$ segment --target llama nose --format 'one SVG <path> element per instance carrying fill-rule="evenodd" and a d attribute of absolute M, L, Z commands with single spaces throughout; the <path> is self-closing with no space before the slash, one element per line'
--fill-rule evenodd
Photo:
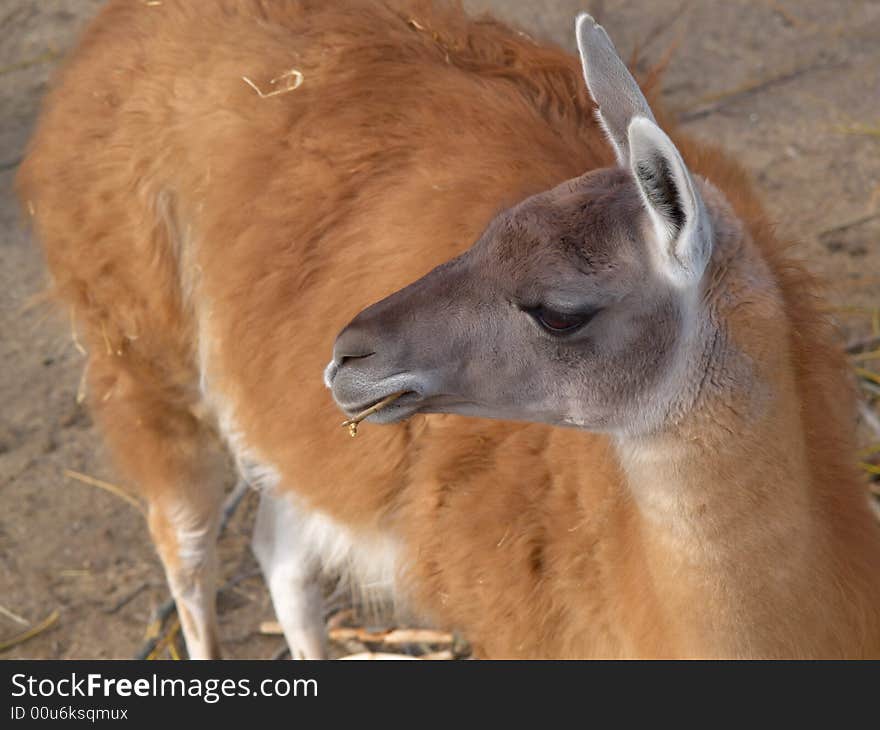
<path fill-rule="evenodd" d="M 376 352 L 363 329 L 352 322 L 338 335 L 334 346 L 332 359 L 324 371 L 324 382 L 327 388 L 332 389 L 339 373 L 342 368 L 353 369 L 356 376 L 359 371 L 351 365 L 372 357 Z"/>
<path fill-rule="evenodd" d="M 332 388 L 333 381 L 338 371 L 338 366 L 335 361 L 331 360 L 324 370 L 323 378 L 325 386 L 329 389 Z"/>
<path fill-rule="evenodd" d="M 368 339 L 365 332 L 360 328 L 351 325 L 340 333 L 334 346 L 332 365 L 336 365 L 336 370 L 353 361 L 366 359 L 374 355 L 375 351 Z"/>

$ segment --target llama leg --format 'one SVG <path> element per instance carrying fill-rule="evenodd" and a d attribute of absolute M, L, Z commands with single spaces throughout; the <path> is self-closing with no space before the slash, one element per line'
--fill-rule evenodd
<path fill-rule="evenodd" d="M 262 493 L 255 524 L 252 547 L 269 587 L 276 614 L 285 636 L 292 658 L 319 659 L 326 657 L 324 617 L 318 558 L 304 533 L 305 520 L 302 512 L 288 495 L 267 492 Z"/>
<path fill-rule="evenodd" d="M 184 489 L 172 499 L 152 502 L 150 506 L 149 523 L 151 534 L 164 567 L 169 586 L 175 602 L 189 656 L 193 659 L 213 659 L 220 658 L 216 613 L 216 598 L 218 567 L 216 546 L 222 500 L 222 490 L 215 494 L 210 486 L 205 485 L 204 493 L 195 497 Z"/>
<path fill-rule="evenodd" d="M 151 382 L 139 372 L 137 378 L 111 360 L 95 357 L 89 371 L 93 411 L 102 427 L 106 442 L 124 476 L 135 485 L 149 505 L 148 524 L 176 604 L 190 658 L 219 658 L 215 603 L 217 572 L 216 543 L 227 468 L 226 458 L 216 438 L 189 410 L 183 396 Z"/>

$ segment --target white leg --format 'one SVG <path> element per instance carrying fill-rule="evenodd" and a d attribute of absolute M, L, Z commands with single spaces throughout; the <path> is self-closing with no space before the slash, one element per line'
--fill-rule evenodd
<path fill-rule="evenodd" d="M 283 494 L 271 494 L 268 489 L 262 493 L 257 515 L 252 544 L 252 548 L 268 584 L 277 617 L 285 636 L 293 659 L 323 659 L 326 655 L 323 603 L 319 577 L 320 573 L 319 558 L 309 541 L 306 527 L 307 517 L 295 504 L 291 497 Z"/>
<path fill-rule="evenodd" d="M 176 500 L 170 504 L 161 502 L 153 503 L 150 510 L 150 528 L 163 563 L 168 581 L 176 606 L 189 657 L 193 659 L 220 659 L 215 601 L 218 574 L 217 541 L 220 511 L 222 504 L 222 489 L 212 490 L 206 485 L 200 501 Z"/>

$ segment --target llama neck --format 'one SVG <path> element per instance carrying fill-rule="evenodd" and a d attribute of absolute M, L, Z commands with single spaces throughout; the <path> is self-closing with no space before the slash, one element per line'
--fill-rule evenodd
<path fill-rule="evenodd" d="M 762 627 L 777 626 L 784 611 L 800 611 L 816 580 L 830 582 L 819 503 L 813 490 L 797 385 L 783 319 L 771 294 L 737 310 L 737 318 L 714 316 L 706 321 L 725 322 L 723 332 L 709 326 L 692 336 L 690 366 L 681 382 L 700 383 L 685 390 L 670 425 L 646 435 L 617 436 L 616 447 L 631 498 L 630 506 L 642 545 L 638 554 L 665 615 L 683 629 L 681 641 L 694 642 L 683 648 L 694 655 L 785 655 L 785 632 L 756 636 Z"/>
<path fill-rule="evenodd" d="M 714 207 L 715 252 L 704 276 L 704 288 L 691 293 L 683 308 L 681 348 L 664 386 L 650 400 L 660 402 L 661 426 L 617 437 L 618 451 L 638 508 L 648 523 L 669 536 L 692 537 L 714 547 L 732 529 L 741 537 L 748 528 L 767 534 L 775 529 L 785 530 L 808 519 L 810 482 L 800 395 L 789 348 L 789 324 L 773 277 L 746 234 L 708 185 L 702 194 Z M 774 509 L 789 517 L 778 521 Z"/>
<path fill-rule="evenodd" d="M 702 312 L 685 326 L 688 331 L 675 380 L 665 391 L 675 394 L 665 408 L 666 424 L 648 433 L 617 435 L 615 443 L 630 496 L 628 508 L 641 540 L 633 559 L 641 561 L 662 612 L 676 626 L 686 627 L 680 637 L 690 655 L 786 655 L 786 647 L 799 645 L 780 628 L 779 616 L 803 613 L 818 585 L 834 583 L 828 556 L 828 535 L 810 470 L 798 382 L 794 371 L 787 320 L 771 277 L 741 237 L 735 245 L 722 239 L 708 273 L 710 283 L 699 299 Z"/>
<path fill-rule="evenodd" d="M 617 448 L 632 499 L 630 505 L 640 543 L 632 555 L 652 588 L 661 614 L 671 621 L 669 653 L 696 656 L 786 656 L 798 643 L 795 637 L 787 637 L 778 617 L 809 612 L 801 603 L 811 600 L 816 582 L 829 584 L 831 569 L 822 564 L 826 553 L 811 494 L 804 439 L 792 399 L 784 392 L 774 392 L 769 404 L 750 404 L 763 410 L 757 418 L 747 419 L 725 413 L 706 414 L 674 433 L 618 441 Z"/>
<path fill-rule="evenodd" d="M 634 502 L 647 524 L 670 539 L 692 540 L 717 551 L 720 542 L 734 534 L 740 537 L 728 547 L 740 550 L 744 533 L 753 530 L 764 534 L 801 525 L 810 512 L 809 483 L 804 437 L 795 404 L 786 393 L 764 393 L 752 397 L 764 402 L 752 403 L 749 393 L 734 406 L 720 403 L 717 411 L 701 414 L 673 431 L 648 436 L 617 439 L 617 448 Z M 742 415 L 740 409 L 759 413 Z"/>

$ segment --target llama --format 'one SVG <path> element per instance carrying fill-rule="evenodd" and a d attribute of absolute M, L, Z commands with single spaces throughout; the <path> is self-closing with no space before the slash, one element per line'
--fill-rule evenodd
<path fill-rule="evenodd" d="M 51 91 L 17 181 L 61 302 L 71 309 L 88 352 L 89 402 L 119 469 L 149 503 L 149 527 L 176 601 L 190 657 L 219 657 L 215 612 L 217 527 L 228 460 L 262 492 L 253 544 L 293 657 L 318 658 L 325 654 L 320 577 L 345 574 L 440 625 L 460 629 L 481 657 L 855 657 L 880 655 L 880 535 L 854 464 L 854 397 L 832 329 L 821 314 L 814 282 L 777 238 L 742 171 L 718 151 L 682 137 L 633 80 L 604 31 L 584 14 L 576 22 L 580 61 L 487 18 L 471 20 L 456 3 L 404 2 L 165 2 L 155 6 L 112 0 L 88 30 Z M 338 422 L 396 392 L 402 396 L 369 417 L 358 438 L 350 440 Z"/>

